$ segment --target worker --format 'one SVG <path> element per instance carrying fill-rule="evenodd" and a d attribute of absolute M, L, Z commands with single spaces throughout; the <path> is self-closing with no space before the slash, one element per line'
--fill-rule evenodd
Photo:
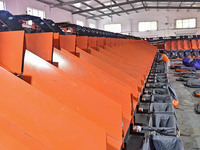
<path fill-rule="evenodd" d="M 164 62 L 167 70 L 167 74 L 168 73 L 170 65 L 170 60 L 166 54 L 164 50 L 160 50 L 159 53 L 160 51 L 161 56 L 159 60 Z"/>

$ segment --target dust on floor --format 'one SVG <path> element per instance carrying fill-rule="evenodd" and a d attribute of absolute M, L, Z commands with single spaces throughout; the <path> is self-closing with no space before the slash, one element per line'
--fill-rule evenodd
<path fill-rule="evenodd" d="M 196 104 L 199 100 L 200 102 L 200 98 L 194 97 L 192 92 L 196 90 L 196 88 L 189 88 L 184 86 L 183 83 L 184 82 L 176 81 L 177 77 L 173 76 L 173 75 L 175 71 L 174 70 L 170 70 L 169 73 L 169 80 L 171 84 L 174 88 L 175 89 L 178 96 L 179 101 L 179 105 L 177 109 L 176 110 L 177 117 L 179 124 L 179 125 L 181 132 L 181 138 L 184 144 L 185 150 L 200 150 L 200 114 L 196 114 L 194 111 L 194 104 Z M 171 63 L 172 64 L 174 61 L 171 62 Z"/>

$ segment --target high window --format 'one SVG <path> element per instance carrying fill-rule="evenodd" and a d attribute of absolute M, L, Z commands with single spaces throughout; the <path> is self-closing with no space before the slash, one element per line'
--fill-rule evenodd
<path fill-rule="evenodd" d="M 196 18 L 192 18 L 190 19 L 180 19 L 176 20 L 175 25 L 176 23 L 176 27 L 177 29 L 186 28 L 195 28 L 196 26 Z"/>
<path fill-rule="evenodd" d="M 0 10 L 6 10 L 5 5 L 6 4 L 2 1 L 0 1 Z"/>
<path fill-rule="evenodd" d="M 89 23 L 89 27 L 92 28 L 96 28 L 95 24 Z"/>
<path fill-rule="evenodd" d="M 84 26 L 84 22 L 79 20 L 76 20 L 76 24 L 82 26 Z"/>
<path fill-rule="evenodd" d="M 105 24 L 104 26 L 104 30 L 111 32 L 120 33 L 121 33 L 121 24 Z"/>
<path fill-rule="evenodd" d="M 27 14 L 30 15 L 34 16 L 39 17 L 42 19 L 45 18 L 45 11 L 40 10 L 28 7 L 27 8 Z M 28 21 L 28 24 L 31 25 L 32 25 L 32 21 Z"/>
<path fill-rule="evenodd" d="M 152 21 L 148 22 L 139 22 L 138 27 L 139 32 L 149 31 L 153 31 L 157 30 L 157 21 Z"/>

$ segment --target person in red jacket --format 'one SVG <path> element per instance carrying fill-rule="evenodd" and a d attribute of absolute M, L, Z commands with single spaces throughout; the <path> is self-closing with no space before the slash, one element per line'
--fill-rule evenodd
<path fill-rule="evenodd" d="M 165 51 L 161 50 L 163 51 L 160 51 L 161 56 L 159 60 L 164 62 L 166 66 L 167 72 L 169 71 L 170 64 L 170 60 L 166 54 Z"/>

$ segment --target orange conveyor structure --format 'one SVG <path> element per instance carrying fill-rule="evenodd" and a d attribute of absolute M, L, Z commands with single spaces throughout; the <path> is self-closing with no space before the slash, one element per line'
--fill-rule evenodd
<path fill-rule="evenodd" d="M 0 133 L 5 136 L 0 142 L 0 146 L 15 150 L 16 147 L 21 150 L 32 149 L 43 149 L 62 150 L 66 149 L 75 150 L 91 150 L 120 150 L 124 145 L 124 139 L 130 130 L 130 125 L 134 125 L 134 112 L 155 55 L 158 50 L 144 41 L 138 41 L 127 39 L 121 39 L 98 37 L 86 37 L 88 36 L 77 37 L 74 35 L 61 35 L 54 33 L 37 33 L 25 34 L 24 31 L 11 31 L 9 32 L 0 32 L 0 66 L 1 84 L 0 88 L 2 92 L 0 102 L 0 123 Z M 9 145 L 10 140 L 14 145 Z"/>

